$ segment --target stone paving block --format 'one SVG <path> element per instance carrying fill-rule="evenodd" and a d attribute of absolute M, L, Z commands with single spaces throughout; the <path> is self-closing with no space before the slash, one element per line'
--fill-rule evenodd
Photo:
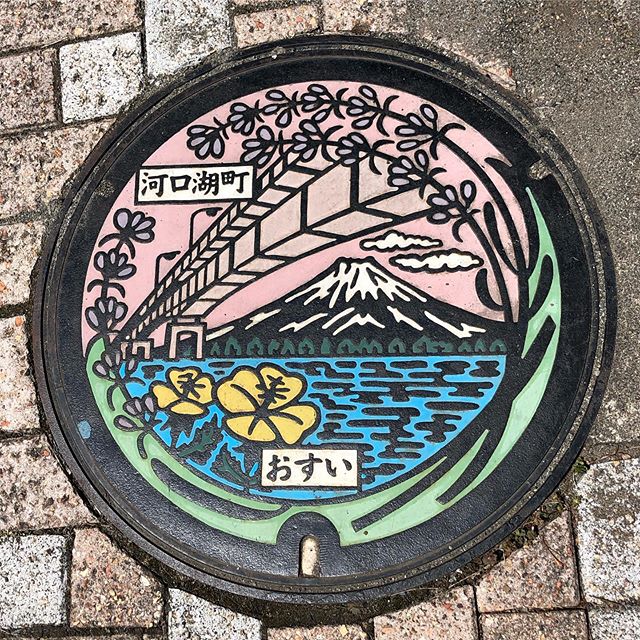
<path fill-rule="evenodd" d="M 121 551 L 98 529 L 82 529 L 75 532 L 71 573 L 71 597 L 70 622 L 72 627 L 153 627 L 160 623 L 163 604 L 161 585 L 150 573 Z"/>
<path fill-rule="evenodd" d="M 196 64 L 207 56 L 231 45 L 231 40 L 228 11 L 225 0 L 145 0 L 146 49 L 148 72 L 150 76 L 159 76 L 172 73 L 183 67 Z"/>
<path fill-rule="evenodd" d="M 594 464 L 578 483 L 579 497 L 577 530 L 578 552 L 585 598 L 593 603 L 602 600 L 623 603 L 637 601 L 640 597 L 640 459 Z"/>
<path fill-rule="evenodd" d="M 2 441 L 0 448 L 0 531 L 53 528 L 86 524 L 95 520 L 73 488 L 69 480 L 53 454 L 45 436 Z"/>
<path fill-rule="evenodd" d="M 285 628 L 272 628 L 268 630 L 267 636 L 268 640 L 367 640 L 367 635 L 359 625 L 337 625 L 335 626 L 318 626 L 307 628 L 297 628 L 293 627 Z"/>
<path fill-rule="evenodd" d="M 61 197 L 62 187 L 67 180 L 78 168 L 109 126 L 110 120 L 102 122 L 0 138 L 0 220 L 47 206 Z"/>
<path fill-rule="evenodd" d="M 25 304 L 29 299 L 31 274 L 40 253 L 44 226 L 41 222 L 29 222 L 25 223 L 0 226 L 0 306 Z"/>
<path fill-rule="evenodd" d="M 591 636 L 591 640 L 638 640 L 640 637 L 640 607 L 624 607 L 626 608 L 612 609 L 597 608 L 589 611 L 588 615 L 590 626 Z"/>
<path fill-rule="evenodd" d="M 238 46 L 242 47 L 255 45 L 260 43 L 293 37 L 299 34 L 318 30 L 319 22 L 316 10 L 312 5 L 301 5 L 287 8 L 261 11 L 253 13 L 235 16 L 234 23 L 237 36 Z"/>
<path fill-rule="evenodd" d="M 480 622 L 483 640 L 589 640 L 585 611 L 555 611 L 541 613 L 486 614 L 480 615 Z"/>
<path fill-rule="evenodd" d="M 48 0 L 12 0 L 3 5 L 9 9 L 0 11 L 0 51 L 39 46 L 128 29 L 134 29 L 140 26 L 136 0 L 119 0 L 115 2 L 107 0 L 63 0 L 55 2 Z"/>
<path fill-rule="evenodd" d="M 324 18 L 324 29 L 328 32 L 342 32 L 347 31 L 356 33 L 377 32 L 391 32 L 400 33 L 406 31 L 408 24 L 407 17 L 408 17 L 406 0 L 323 0 Z"/>
<path fill-rule="evenodd" d="M 6 630 L 38 625 L 58 625 L 65 622 L 65 579 L 64 561 L 66 542 L 63 536 L 52 535 L 30 536 L 0 538 L 0 629 Z"/>
<path fill-rule="evenodd" d="M 62 114 L 64 122 L 71 122 L 111 115 L 116 113 L 136 96 L 141 88 L 143 74 L 141 56 L 140 33 L 126 33 L 119 35 L 62 46 L 60 50 L 60 66 L 62 86 Z"/>
<path fill-rule="evenodd" d="M 48 123 L 56 120 L 54 96 L 53 50 L 25 53 L 0 59 L 0 131 L 5 131 L 10 129 L 27 125 Z"/>
<path fill-rule="evenodd" d="M 452 590 L 443 597 L 427 602 L 387 615 L 374 618 L 375 640 L 473 640 L 477 638 L 477 626 L 474 602 L 473 587 L 468 586 Z"/>
<path fill-rule="evenodd" d="M 36 396 L 34 384 L 30 376 L 30 369 L 27 354 L 27 340 L 24 317 L 19 316 L 12 318 L 0 319 L 0 343 L 2 347 L 0 351 L 0 432 L 10 433 L 27 432 L 39 429 L 39 416 L 36 404 Z"/>
<path fill-rule="evenodd" d="M 565 513 L 542 529 L 539 536 L 534 542 L 515 552 L 489 572 L 479 584 L 476 590 L 478 609 L 483 612 L 493 612 L 522 609 L 548 609 L 576 607 L 579 603 L 580 598 L 575 559 L 569 519 L 569 514 Z"/>
<path fill-rule="evenodd" d="M 261 625 L 259 620 L 232 611 L 211 603 L 192 594 L 176 589 L 170 589 L 169 594 L 168 640 L 261 640 Z"/>

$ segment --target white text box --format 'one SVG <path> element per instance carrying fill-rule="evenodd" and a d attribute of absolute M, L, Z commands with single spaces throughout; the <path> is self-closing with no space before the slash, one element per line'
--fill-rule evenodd
<path fill-rule="evenodd" d="M 186 166 L 141 167 L 136 176 L 136 203 L 167 203 L 190 202 L 206 202 L 251 199 L 253 192 L 253 167 L 249 165 L 195 165 Z"/>
<path fill-rule="evenodd" d="M 358 451 L 353 449 L 308 448 L 304 449 L 266 449 L 262 451 L 262 486 L 269 487 L 357 487 L 359 471 L 358 466 Z"/>

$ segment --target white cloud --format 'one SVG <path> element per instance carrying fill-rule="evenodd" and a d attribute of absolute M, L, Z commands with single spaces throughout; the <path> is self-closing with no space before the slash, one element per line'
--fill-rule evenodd
<path fill-rule="evenodd" d="M 411 254 L 406 254 L 391 258 L 390 262 L 401 269 L 413 272 L 426 272 L 433 273 L 463 271 L 474 269 L 482 265 L 483 261 L 480 257 L 468 252 L 452 250 L 437 251 L 425 255 Z"/>
<path fill-rule="evenodd" d="M 360 245 L 363 250 L 380 251 L 385 252 L 389 251 L 413 249 L 430 249 L 442 246 L 442 241 L 424 236 L 410 235 L 395 231 L 389 231 L 384 235 L 376 238 L 363 240 Z"/>

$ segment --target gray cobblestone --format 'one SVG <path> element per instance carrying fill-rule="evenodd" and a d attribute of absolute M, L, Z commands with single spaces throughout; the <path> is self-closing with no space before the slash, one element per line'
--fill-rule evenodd
<path fill-rule="evenodd" d="M 64 567 L 65 537 L 52 535 L 28 536 L 0 539 L 0 625 L 0 629 L 13 629 L 39 625 L 59 625 L 65 621 L 64 591 L 65 583 Z"/>
<path fill-rule="evenodd" d="M 41 222 L 24 223 L 0 226 L 0 306 L 11 305 L 20 305 L 25 303 L 29 300 L 31 274 L 40 252 L 44 227 Z"/>
<path fill-rule="evenodd" d="M 616 609 L 602 609 L 598 608 L 590 610 L 588 614 L 592 639 L 590 640 L 638 640 L 640 637 L 640 607 L 627 607 Z"/>
<path fill-rule="evenodd" d="M 92 635 L 80 635 L 60 636 L 56 635 L 56 640 L 104 640 L 106 636 L 98 634 Z M 109 640 L 139 640 L 138 635 L 128 634 L 116 634 L 110 633 L 108 636 Z M 44 635 L 39 636 L 34 636 L 28 637 L 20 636 L 21 640 L 50 640 L 52 636 Z M 150 638 L 145 639 L 143 635 L 143 640 L 150 640 Z"/>
<path fill-rule="evenodd" d="M 274 0 L 229 0 L 232 6 L 252 9 L 254 10 L 272 2 Z"/>
<path fill-rule="evenodd" d="M 209 54 L 216 52 L 230 45 L 229 19 L 225 0 L 145 0 L 146 47 L 148 71 L 152 77 L 173 73 L 183 67 L 196 64 Z"/>
<path fill-rule="evenodd" d="M 585 611 L 553 611 L 540 613 L 485 614 L 480 617 L 483 640 L 589 640 Z"/>
<path fill-rule="evenodd" d="M 141 41 L 139 33 L 127 33 L 119 35 L 67 45 L 60 49 L 60 62 L 62 85 L 62 114 L 64 122 L 72 122 L 115 114 L 137 95 L 142 85 Z"/>
<path fill-rule="evenodd" d="M 588 601 L 597 602 L 601 600 L 624 603 L 637 601 L 640 597 L 640 459 L 593 465 L 580 481 L 578 491 L 581 499 L 578 509 L 578 551 L 584 591 Z"/>
<path fill-rule="evenodd" d="M 261 640 L 261 626 L 258 620 L 232 611 L 211 603 L 196 596 L 177 589 L 169 589 L 168 640 Z"/>
<path fill-rule="evenodd" d="M 274 628 L 268 630 L 267 636 L 268 640 L 367 640 L 367 635 L 359 625 L 333 625 L 331 626 L 317 626 L 306 628 L 296 627 Z"/>

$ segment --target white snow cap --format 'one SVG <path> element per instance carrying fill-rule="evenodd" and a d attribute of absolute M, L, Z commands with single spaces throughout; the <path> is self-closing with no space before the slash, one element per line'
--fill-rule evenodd
<path fill-rule="evenodd" d="M 375 299 L 401 300 L 406 301 L 413 299 L 422 302 L 427 300 L 414 289 L 393 278 L 379 267 L 375 261 L 369 259 L 353 260 L 343 259 L 337 262 L 336 268 L 321 280 L 287 298 L 286 303 L 290 302 L 297 298 L 304 297 L 304 305 L 309 304 L 315 300 L 321 300 L 329 297 L 329 307 L 333 309 L 340 300 L 348 303 L 355 298 L 363 300 L 368 297 Z"/>

